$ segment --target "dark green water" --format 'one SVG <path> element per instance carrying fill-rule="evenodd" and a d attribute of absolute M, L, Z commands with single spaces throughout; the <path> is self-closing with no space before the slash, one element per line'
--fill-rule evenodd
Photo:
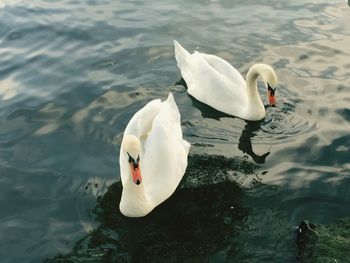
<path fill-rule="evenodd" d="M 305 218 L 316 224 L 331 224 L 350 215 L 350 11 L 346 1 L 271 1 L 232 1 L 226 0 L 166 1 L 64 1 L 14 1 L 0 1 L 0 262 L 52 262 L 54 258 L 67 258 L 77 262 L 115 261 L 194 262 L 294 262 L 297 254 L 293 229 Z M 156 98 L 165 99 L 169 91 L 173 92 L 181 113 L 184 136 L 192 145 L 187 173 L 180 187 L 170 199 L 145 219 L 131 220 L 122 217 L 117 209 L 120 195 L 118 155 L 123 130 L 133 114 L 150 100 Z M 273 65 L 279 78 L 276 108 L 267 108 L 267 116 L 262 122 L 250 123 L 224 115 L 190 98 L 180 80 L 181 76 L 175 62 L 172 43 L 174 38 L 190 50 L 196 49 L 221 56 L 237 67 L 244 75 L 253 63 L 262 62 Z M 261 95 L 266 92 L 261 85 Z"/>

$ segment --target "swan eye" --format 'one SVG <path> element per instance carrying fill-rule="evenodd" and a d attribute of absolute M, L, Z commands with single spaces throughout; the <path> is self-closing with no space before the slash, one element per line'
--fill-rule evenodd
<path fill-rule="evenodd" d="M 135 160 L 128 152 L 127 154 L 129 158 L 128 161 L 129 163 L 133 163 L 134 169 L 138 167 L 139 159 L 140 161 L 139 155 L 136 161 Z"/>
<path fill-rule="evenodd" d="M 128 161 L 129 163 L 134 162 L 134 160 L 130 155 L 128 152 L 127 154 L 129 158 Z"/>
<path fill-rule="evenodd" d="M 138 155 L 136 162 L 133 158 L 134 164 L 134 169 L 138 168 L 140 158 L 139 157 Z"/>
<path fill-rule="evenodd" d="M 268 91 L 270 91 L 271 96 L 274 96 L 275 94 L 275 90 L 277 89 L 273 89 L 270 85 L 271 84 L 267 83 L 268 87 Z"/>

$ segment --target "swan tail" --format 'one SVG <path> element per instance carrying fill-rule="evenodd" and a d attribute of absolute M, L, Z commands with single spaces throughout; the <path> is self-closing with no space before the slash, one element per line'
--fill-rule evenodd
<path fill-rule="evenodd" d="M 180 120 L 180 115 L 179 110 L 173 95 L 170 91 L 167 100 L 164 102 L 168 103 L 166 105 L 169 107 L 171 116 L 173 116 L 174 119 L 178 121 Z"/>
<path fill-rule="evenodd" d="M 180 122 L 180 115 L 176 102 L 172 93 L 170 91 L 168 97 L 166 101 L 172 109 L 174 109 L 176 113 L 175 115 L 178 122 L 179 134 L 181 134 L 181 138 L 182 136 L 182 132 Z M 182 138 L 182 143 L 186 153 L 187 155 L 189 152 L 189 151 L 191 144 L 185 140 L 183 139 Z"/>
<path fill-rule="evenodd" d="M 186 64 L 187 66 L 187 59 L 189 55 L 190 57 L 190 53 L 184 48 L 175 40 L 174 41 L 175 56 L 177 63 L 178 66 L 181 70 Z"/>
<path fill-rule="evenodd" d="M 168 97 L 166 101 L 168 103 L 170 103 L 168 104 L 173 106 L 171 107 L 178 109 L 177 106 L 177 105 L 174 98 L 173 94 L 170 92 L 169 91 Z"/>

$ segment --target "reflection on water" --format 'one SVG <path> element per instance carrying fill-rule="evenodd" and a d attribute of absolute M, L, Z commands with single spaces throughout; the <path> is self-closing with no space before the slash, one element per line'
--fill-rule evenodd
<path fill-rule="evenodd" d="M 238 149 L 252 157 L 253 160 L 257 163 L 265 163 L 265 159 L 271 152 L 267 152 L 261 155 L 255 153 L 253 149 L 252 142 L 252 138 L 256 135 L 259 130 L 261 130 L 261 126 L 264 121 L 262 121 L 258 121 L 254 122 L 250 121 L 246 121 L 246 124 L 242 131 L 241 136 L 240 134 L 238 145 Z M 201 111 L 202 116 L 205 118 L 210 118 L 218 120 L 225 117 L 234 118 L 234 117 L 226 114 L 222 112 L 218 111 L 211 107 L 195 99 L 194 97 L 190 96 L 193 106 Z M 177 84 L 181 83 L 182 82 L 178 82 Z"/>
<path fill-rule="evenodd" d="M 169 1 L 91 1 L 49 0 L 27 1 L 7 0 L 0 3 L 0 256 L 3 262 L 39 262 L 47 258 L 68 258 L 73 261 L 88 258 L 104 258 L 129 261 L 133 258 L 142 257 L 197 262 L 209 261 L 214 262 L 294 262 L 297 252 L 294 235 L 295 227 L 306 218 L 316 224 L 331 224 L 350 214 L 349 175 L 350 86 L 349 69 L 350 43 L 349 8 L 343 0 L 324 1 L 259 1 Z M 190 164 L 187 176 L 174 196 L 147 219 L 129 220 L 120 215 L 117 208 L 120 193 L 118 157 L 123 130 L 134 113 L 152 99 L 166 97 L 169 91 L 173 92 L 181 113 L 184 136 L 191 143 Z M 174 84 L 180 77 L 173 53 L 172 39 L 176 39 L 191 49 L 218 55 L 229 61 L 245 76 L 251 64 L 260 62 L 273 65 L 278 76 L 277 107 L 266 109 L 266 118 L 260 122 L 249 122 L 217 112 L 191 98 L 181 82 Z M 258 87 L 266 105 L 265 87 L 259 83 Z M 145 242 L 154 238 L 154 243 Z"/>
<path fill-rule="evenodd" d="M 265 163 L 265 162 L 266 157 L 271 153 L 269 151 L 261 155 L 256 154 L 253 150 L 252 143 L 251 141 L 252 137 L 256 136 L 256 132 L 258 132 L 261 128 L 261 122 L 247 122 L 246 126 L 245 126 L 241 136 L 239 140 L 238 148 L 244 153 L 245 153 L 252 157 L 252 159 L 257 163 L 261 163 L 259 164 Z"/>

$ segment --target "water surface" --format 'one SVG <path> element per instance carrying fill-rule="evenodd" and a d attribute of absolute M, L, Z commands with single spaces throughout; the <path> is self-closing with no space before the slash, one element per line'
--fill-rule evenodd
<path fill-rule="evenodd" d="M 3 262 L 39 262 L 59 257 L 59 253 L 77 261 L 90 259 L 138 260 L 143 257 L 151 261 L 226 262 L 295 262 L 296 251 L 294 229 L 305 217 L 316 224 L 331 224 L 350 214 L 350 166 L 349 162 L 350 144 L 350 60 L 350 11 L 345 1 L 231 1 L 227 0 L 165 1 L 97 1 L 39 0 L 34 2 L 5 0 L 0 3 L 0 238 L 0 257 Z M 118 156 L 123 131 L 131 116 L 151 99 L 166 98 L 169 91 L 173 92 L 181 113 L 184 136 L 192 145 L 186 177 L 172 198 L 147 218 L 134 221 L 123 218 L 117 210 L 120 192 Z M 249 122 L 227 116 L 200 103 L 187 94 L 174 58 L 172 42 L 175 38 L 187 49 L 216 54 L 226 59 L 245 75 L 251 64 L 262 62 L 274 66 L 279 79 L 276 108 L 267 108 L 267 117 L 260 122 Z M 260 82 L 259 88 L 266 104 L 265 89 Z"/>

